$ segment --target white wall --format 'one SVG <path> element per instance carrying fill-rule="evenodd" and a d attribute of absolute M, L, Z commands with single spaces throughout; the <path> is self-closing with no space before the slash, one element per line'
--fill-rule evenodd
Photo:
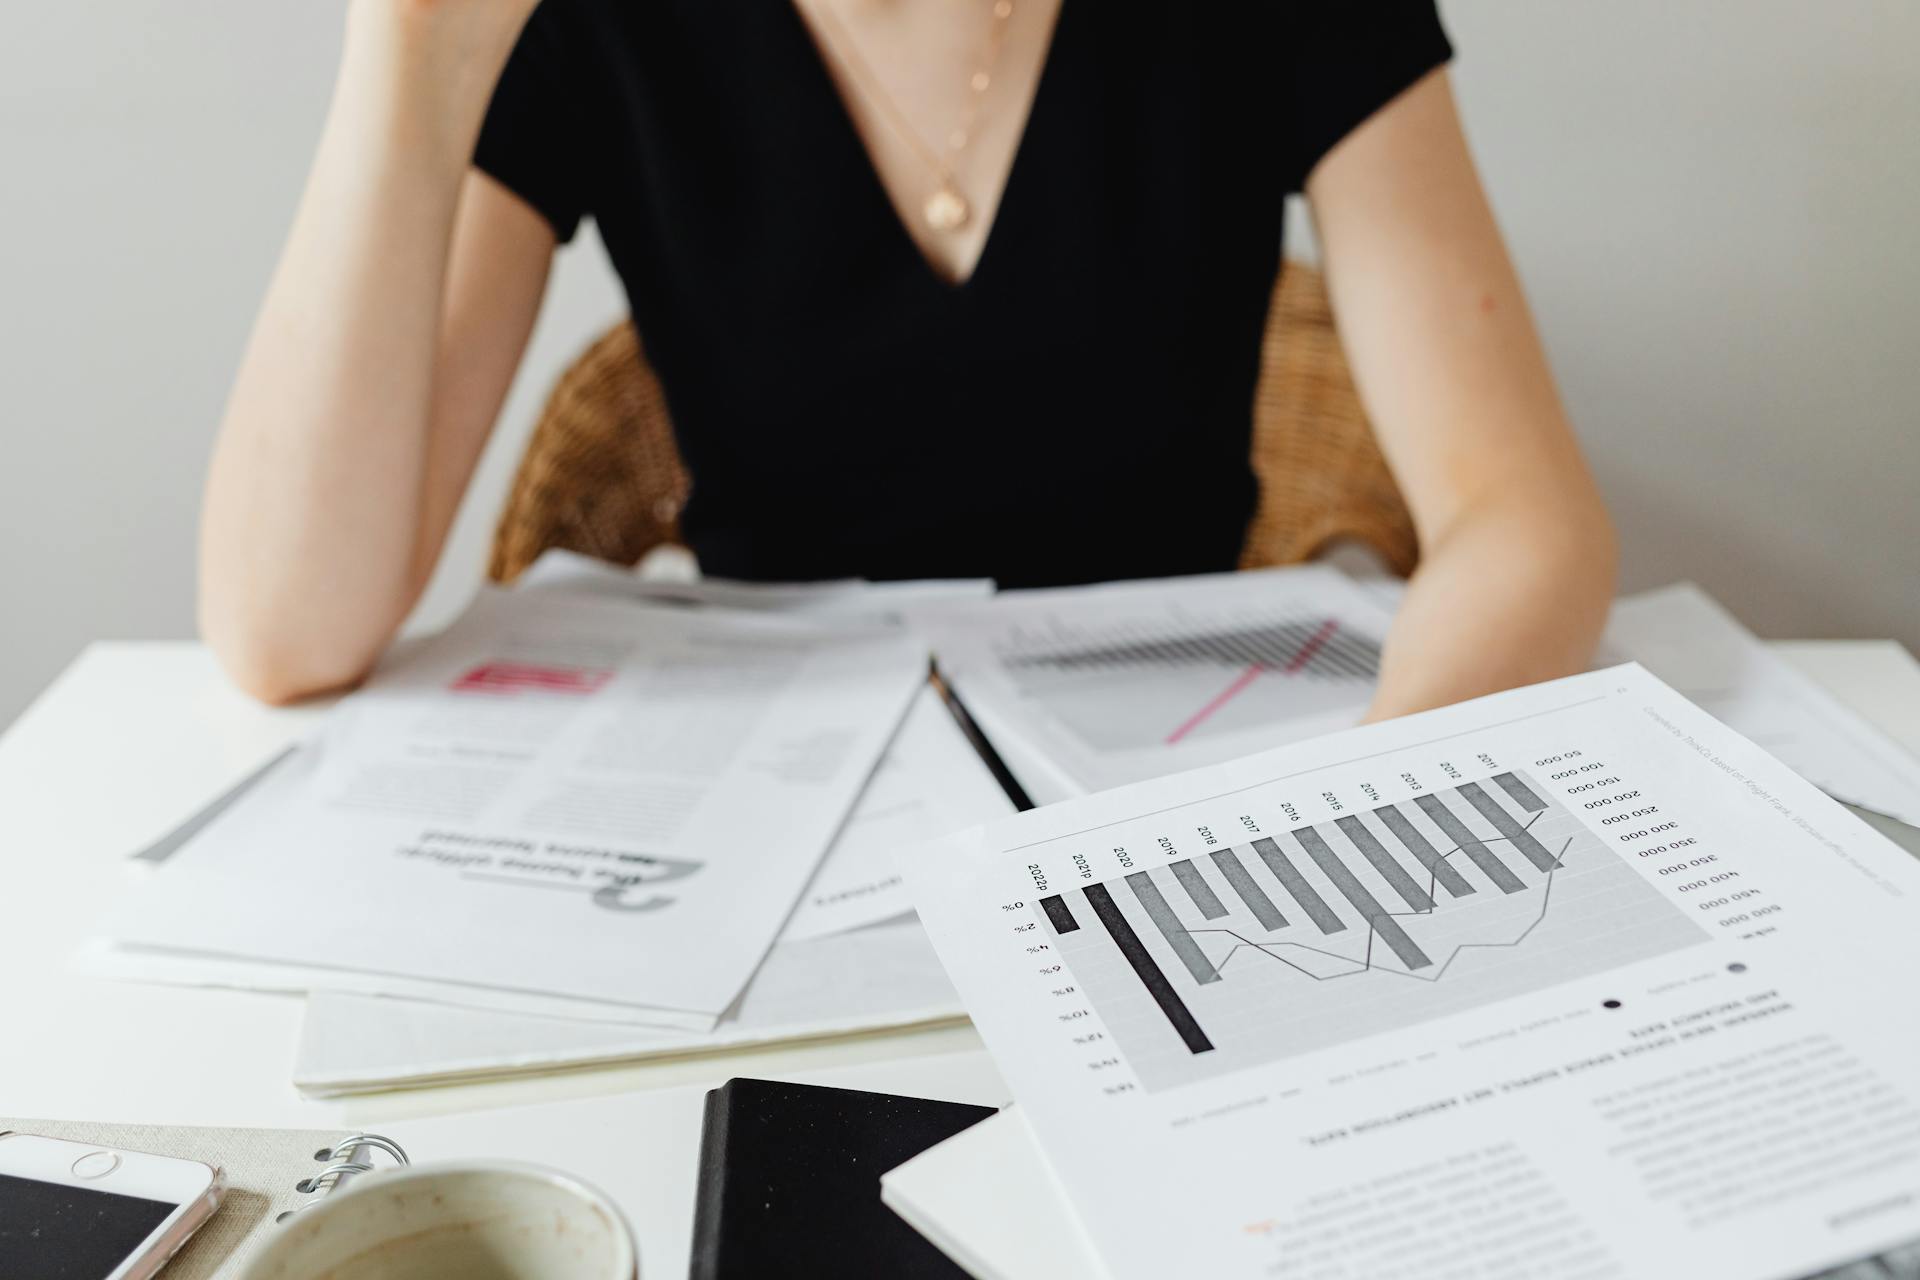
<path fill-rule="evenodd" d="M 1914 498 L 1920 458 L 1920 6 L 1909 0 L 1454 0 L 1442 6 L 1460 53 L 1457 74 L 1465 116 L 1564 388 L 1622 529 L 1628 586 L 1688 575 L 1702 582 L 1764 635 L 1889 635 L 1920 648 L 1920 520 Z"/>
<path fill-rule="evenodd" d="M 1455 72 L 1470 129 L 1574 411 L 1623 525 L 1629 586 L 1693 575 L 1768 635 L 1894 635 L 1920 648 L 1911 490 L 1920 471 L 1920 7 L 1907 0 L 1584 0 L 1447 0 L 1442 7 L 1462 55 Z M 299 188 L 338 47 L 338 5 L 324 0 L 93 0 L 9 7 L 0 68 L 0 725 L 91 638 L 190 635 L 196 492 L 225 388 Z M 588 238 L 563 258 L 536 343 L 427 611 L 444 617 L 479 573 L 491 511 L 544 390 L 568 356 L 622 309 L 596 248 Z"/>

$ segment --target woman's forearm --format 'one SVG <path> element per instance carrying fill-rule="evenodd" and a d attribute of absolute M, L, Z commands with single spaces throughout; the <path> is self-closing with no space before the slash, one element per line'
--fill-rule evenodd
<path fill-rule="evenodd" d="M 1371 718 L 1387 718 L 1577 671 L 1589 660 L 1613 590 L 1615 550 L 1611 525 L 1562 405 L 1516 274 L 1468 151 L 1446 71 L 1436 68 L 1337 144 L 1307 179 L 1340 331 L 1366 409 L 1419 533 L 1423 558 L 1390 634 Z"/>
<path fill-rule="evenodd" d="M 1597 499 L 1570 507 L 1523 500 L 1478 506 L 1431 546 L 1411 582 L 1383 653 L 1381 678 L 1369 719 L 1385 719 L 1583 670 L 1590 660 L 1615 589 L 1615 545 L 1611 526 Z"/>
<path fill-rule="evenodd" d="M 523 0 L 465 0 L 464 6 L 403 0 L 358 0 L 350 13 L 340 76 L 306 191 L 236 379 L 211 465 L 202 523 L 200 616 L 203 633 L 234 677 L 253 693 L 277 702 L 350 682 L 365 672 L 395 631 L 421 588 L 416 550 L 426 477 L 437 329 L 461 184 L 494 81 L 531 4 Z"/>

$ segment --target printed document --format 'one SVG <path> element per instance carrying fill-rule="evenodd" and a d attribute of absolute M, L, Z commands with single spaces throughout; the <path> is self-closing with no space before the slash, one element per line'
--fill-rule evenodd
<path fill-rule="evenodd" d="M 1014 812 L 1011 804 L 930 686 L 921 686 L 899 730 L 801 896 L 779 939 L 783 945 L 857 931 L 904 917 L 913 910 L 895 861 L 896 850 Z M 83 970 L 111 979 L 288 992 L 314 991 L 442 1003 L 485 1003 L 488 1009 L 471 1015 L 482 1020 L 493 1010 L 563 1027 L 580 1021 L 656 1026 L 662 1019 L 648 1010 L 542 994 L 487 991 L 482 998 L 434 981 L 377 973 L 258 961 L 204 953 L 117 945 L 110 939 L 92 939 L 76 957 Z M 136 858 L 160 864 L 257 787 L 277 793 L 256 803 L 297 806 L 301 801 L 301 752 L 292 748 Z M 635 1033 L 587 1028 L 571 1040 L 595 1049 L 609 1037 Z M 777 1019 L 765 992 L 757 1002 L 766 1023 Z M 570 1036 L 559 1032 L 539 1037 L 543 1044 L 563 1045 Z M 817 1021 L 810 1010 L 798 1010 L 789 1021 Z M 394 1006 L 422 1019 L 429 1015 L 408 1003 Z M 777 947 L 767 964 L 782 956 Z M 915 1010 L 931 1002 L 912 1001 Z"/>
<path fill-rule="evenodd" d="M 366 690 L 341 702 L 318 741 L 190 842 L 135 893 L 110 932 L 121 945 L 398 977 L 440 984 L 447 998 L 481 1005 L 546 996 L 702 1031 L 733 1003 L 775 938 L 924 677 L 924 650 L 897 630 L 825 626 L 566 595 L 491 592 L 448 632 L 399 653 Z"/>
<path fill-rule="evenodd" d="M 1920 760 L 1761 642 L 1716 600 L 1695 584 L 1683 582 L 1622 597 L 1612 606 L 1595 665 L 1602 667 L 1636 661 L 1674 689 L 1832 795 L 1914 825 L 1920 825 Z M 1359 588 L 1388 611 L 1396 610 L 1406 585 L 1395 578 L 1371 577 L 1357 581 Z"/>
<path fill-rule="evenodd" d="M 782 936 L 784 942 L 805 941 L 890 920 L 913 911 L 895 859 L 899 850 L 1013 813 L 1015 808 L 959 728 L 936 691 L 925 684 L 912 703 L 903 722 L 816 873 L 806 887 Z"/>
<path fill-rule="evenodd" d="M 1602 643 L 1602 660 L 1639 662 L 1678 691 L 1832 795 L 1920 826 L 1920 761 L 1757 640 L 1716 601 L 1695 585 L 1684 583 L 1623 598 L 1613 608 Z"/>
<path fill-rule="evenodd" d="M 513 584 L 516 591 L 555 590 L 662 604 L 731 609 L 898 624 L 915 609 L 936 604 L 983 599 L 992 595 L 996 584 L 990 579 L 941 579 L 874 582 L 861 579 L 766 583 L 704 578 L 689 580 L 650 577 L 574 552 L 554 548 L 543 553 Z"/>
<path fill-rule="evenodd" d="M 1107 1274 L 1403 1278 L 1516 1270 L 1543 1277 L 1799 1277 L 1861 1258 L 1910 1259 L 1920 1228 L 1920 1015 L 1904 986 L 1920 968 L 1920 865 L 1800 777 L 1635 665 L 1570 678 L 1055 805 L 911 851 L 904 865 L 922 919 Z"/>
<path fill-rule="evenodd" d="M 893 860 L 897 849 L 1012 813 L 1011 803 L 930 687 L 920 693 L 786 926 L 782 941 L 798 941 L 864 927 L 903 915 L 912 910 Z M 688 582 L 644 578 L 604 562 L 559 549 L 544 553 L 516 584 L 515 590 L 575 592 L 685 606 L 732 609 L 899 626 L 916 607 L 988 598 L 995 585 L 986 579 L 873 582 L 853 580 L 806 583 L 745 583 L 706 579 Z"/>
<path fill-rule="evenodd" d="M 917 607 L 911 618 L 933 646 L 940 669 L 1030 792 L 1041 802 L 1207 764 L 1356 724 L 1371 700 L 1389 616 L 1339 571 L 1322 565 L 1056 590 L 1009 592 L 986 601 Z"/>

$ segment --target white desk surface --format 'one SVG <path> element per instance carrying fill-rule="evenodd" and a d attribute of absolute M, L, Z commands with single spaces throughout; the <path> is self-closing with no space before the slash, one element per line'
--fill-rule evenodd
<path fill-rule="evenodd" d="M 644 1254 L 657 1262 L 685 1257 L 702 1091 L 734 1075 L 791 1078 L 992 1104 L 1006 1101 L 1004 1085 L 969 1027 L 880 1036 L 853 1043 L 739 1054 L 705 1061 L 592 1069 L 549 1078 L 398 1092 L 342 1102 L 303 1100 L 289 1083 L 301 1009 L 297 997 L 120 983 L 78 975 L 67 961 L 77 942 L 93 933 L 131 874 L 125 860 L 314 725 L 323 707 L 267 710 L 230 689 L 197 643 L 108 643 L 90 646 L 0 740 L 0 1114 L 123 1122 L 298 1127 L 374 1124 L 446 1112 L 650 1089 L 648 1133 L 622 1135 L 649 1166 L 647 1204 L 629 1206 Z M 1827 641 L 1780 644 L 1776 650 L 1920 755 L 1920 665 L 1892 641 Z"/>

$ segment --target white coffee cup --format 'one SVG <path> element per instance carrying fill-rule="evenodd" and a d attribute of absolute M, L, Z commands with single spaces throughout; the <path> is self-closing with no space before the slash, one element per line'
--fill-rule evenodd
<path fill-rule="evenodd" d="M 619 1211 L 604 1194 L 563 1173 L 515 1162 L 473 1161 L 432 1163 L 363 1176 L 291 1217 L 246 1267 L 242 1280 L 639 1280 L 633 1236 Z"/>

